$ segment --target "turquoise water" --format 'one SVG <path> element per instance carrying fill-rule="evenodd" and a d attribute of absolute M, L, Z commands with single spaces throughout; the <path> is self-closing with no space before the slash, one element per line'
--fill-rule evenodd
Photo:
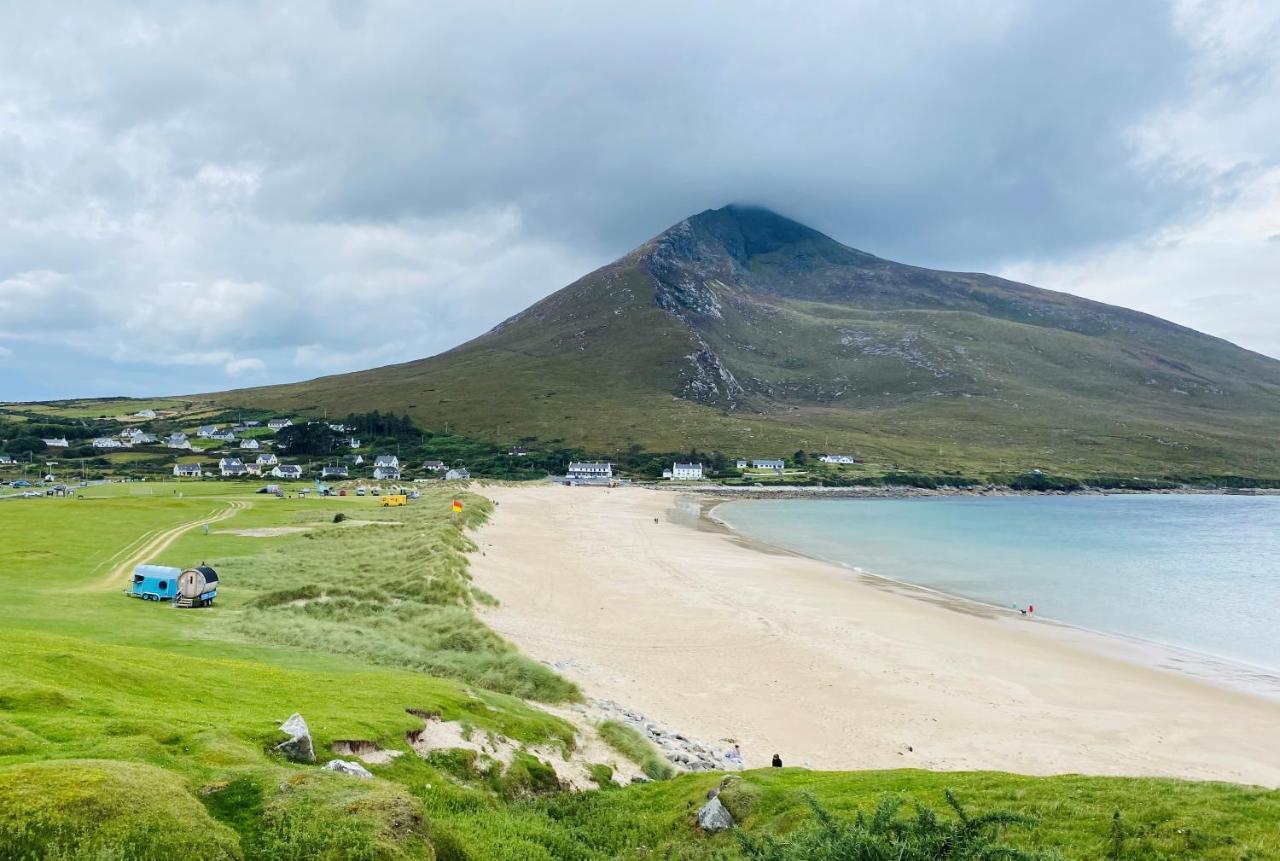
<path fill-rule="evenodd" d="M 1181 495 L 1121 495 L 1069 497 L 953 497 L 908 499 L 777 500 L 727 503 L 716 508 L 715 515 L 743 535 L 894 579 L 1006 607 L 1033 604 L 1038 615 L 1100 631 L 1145 639 L 1280 672 L 1280 497 Z"/>

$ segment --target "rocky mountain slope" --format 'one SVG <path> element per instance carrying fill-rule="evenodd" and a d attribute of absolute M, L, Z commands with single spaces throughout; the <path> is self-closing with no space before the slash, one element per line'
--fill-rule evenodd
<path fill-rule="evenodd" d="M 889 261 L 855 249 L 765 209 L 731 206 L 695 215 L 456 349 L 428 359 L 296 384 L 235 391 L 213 396 L 219 403 L 301 410 L 393 409 L 408 412 L 428 427 L 445 425 L 486 438 L 560 440 L 605 452 L 637 444 L 653 450 L 698 448 L 745 454 L 850 449 L 887 467 L 1003 471 L 1040 467 L 1070 472 L 1280 475 L 1280 363 L 1216 338 L 1137 312 L 980 274 L 936 271 Z"/>

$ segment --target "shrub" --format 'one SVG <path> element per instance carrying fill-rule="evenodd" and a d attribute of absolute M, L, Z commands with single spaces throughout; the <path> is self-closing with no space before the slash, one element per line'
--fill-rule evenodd
<path fill-rule="evenodd" d="M 339 512 L 334 514 L 333 521 L 335 523 L 340 523 L 346 520 L 346 514 L 343 512 Z"/>
<path fill-rule="evenodd" d="M 918 806 L 910 818 L 899 817 L 902 800 L 891 795 L 883 798 L 869 818 L 860 811 L 852 821 L 837 820 L 812 798 L 807 799 L 815 817 L 812 822 L 797 829 L 782 841 L 767 837 L 756 839 L 738 831 L 739 841 L 746 857 L 755 861 L 835 861 L 839 859 L 864 859 L 868 861 L 978 861 L 982 859 L 1006 859 L 1010 861 L 1030 861 L 1056 857 L 1040 853 L 1017 850 L 1000 841 L 1001 832 L 1005 827 L 1034 825 L 1035 819 L 1005 811 L 996 811 L 975 816 L 966 811 L 951 791 L 947 789 L 945 797 L 956 818 L 943 820 L 930 807 Z"/>

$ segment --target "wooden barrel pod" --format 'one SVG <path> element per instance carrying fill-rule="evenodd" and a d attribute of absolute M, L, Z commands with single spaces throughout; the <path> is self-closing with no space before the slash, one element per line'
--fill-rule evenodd
<path fill-rule="evenodd" d="M 218 577 L 214 569 L 207 566 L 197 566 L 183 571 L 178 579 L 178 591 L 177 600 L 180 606 L 192 607 L 204 606 L 211 603 L 216 593 Z"/>

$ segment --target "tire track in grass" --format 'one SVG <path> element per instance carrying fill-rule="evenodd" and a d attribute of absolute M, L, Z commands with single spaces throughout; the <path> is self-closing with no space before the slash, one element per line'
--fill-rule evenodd
<path fill-rule="evenodd" d="M 251 507 L 251 503 L 244 501 L 231 501 L 220 511 L 169 528 L 155 535 L 132 554 L 116 565 L 105 577 L 105 584 L 110 585 L 127 577 L 133 568 L 147 559 L 161 553 L 183 534 L 191 529 L 225 520 Z M 139 542 L 135 541 L 129 547 Z"/>

